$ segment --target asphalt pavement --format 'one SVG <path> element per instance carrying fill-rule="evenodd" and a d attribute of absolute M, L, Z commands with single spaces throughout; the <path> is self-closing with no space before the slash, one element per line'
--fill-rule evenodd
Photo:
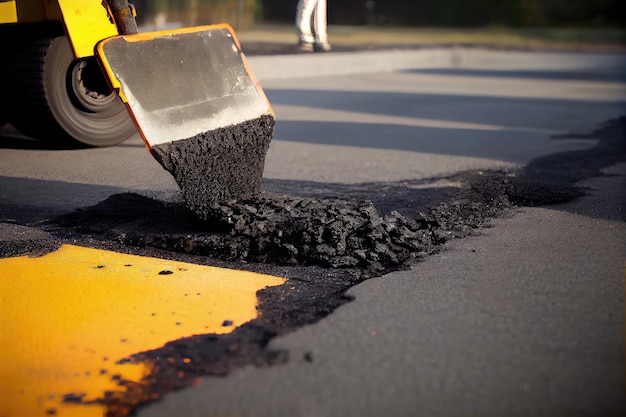
<path fill-rule="evenodd" d="M 404 416 L 497 415 L 536 416 L 621 415 L 626 411 L 624 376 L 624 271 L 626 256 L 626 161 L 602 167 L 604 175 L 581 180 L 589 195 L 564 204 L 518 209 L 467 238 L 449 241 L 442 251 L 404 270 L 366 281 L 348 290 L 354 299 L 320 321 L 271 340 L 267 350 L 286 352 L 289 361 L 271 366 L 233 368 L 227 376 L 202 378 L 199 384 L 164 396 L 138 410 L 138 416 Z M 604 122 L 626 114 L 626 57 L 617 52 L 524 51 L 387 41 L 384 47 L 363 47 L 363 40 L 338 44 L 332 53 L 295 54 L 292 33 L 240 36 L 243 48 L 277 115 L 277 130 L 266 161 L 264 187 L 269 191 L 298 191 L 319 194 L 372 196 L 392 206 L 393 187 L 440 192 L 459 186 L 446 178 L 467 170 L 517 169 L 553 155 L 582 155 L 598 143 L 587 135 Z M 102 201 L 112 194 L 131 191 L 168 201 L 180 199 L 174 181 L 151 159 L 137 138 L 112 149 L 67 151 L 42 150 L 5 127 L 0 151 L 1 221 L 35 226 L 42 220 Z M 585 171 L 583 156 L 569 169 Z M 16 237 L 25 230 L 11 226 Z"/>

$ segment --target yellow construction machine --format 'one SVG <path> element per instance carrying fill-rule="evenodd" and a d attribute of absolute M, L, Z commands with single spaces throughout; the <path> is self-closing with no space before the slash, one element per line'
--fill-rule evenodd
<path fill-rule="evenodd" d="M 0 0 L 0 75 L 4 81 L 0 103 L 0 125 L 8 122 L 25 135 L 43 140 L 98 147 L 118 144 L 138 133 L 157 160 L 174 175 L 192 209 L 201 214 L 208 200 L 250 197 L 259 191 L 265 155 L 274 129 L 274 116 L 269 102 L 253 75 L 232 28 L 226 24 L 141 33 L 137 29 L 135 8 L 125 0 Z"/>

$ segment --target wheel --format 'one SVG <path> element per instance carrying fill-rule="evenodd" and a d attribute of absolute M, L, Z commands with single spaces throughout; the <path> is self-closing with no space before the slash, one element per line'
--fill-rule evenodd
<path fill-rule="evenodd" d="M 6 107 L 4 102 L 4 97 L 3 97 L 1 98 L 0 99 L 0 128 L 4 126 L 8 121 L 8 117 Z"/>
<path fill-rule="evenodd" d="M 112 146 L 121 143 L 136 133 L 136 129 L 121 99 L 110 88 L 95 58 L 76 60 L 69 40 L 66 36 L 32 41 L 15 53 L 9 65 L 9 70 L 13 81 L 13 102 L 9 114 L 9 122 L 24 134 L 39 139 L 66 145 L 71 143 L 96 147 Z"/>
<path fill-rule="evenodd" d="M 9 92 L 6 88 L 3 93 L 0 97 L 0 127 L 3 127 L 8 121 L 8 105 L 11 100 L 11 96 Z M 6 58 L 0 62 L 0 79 L 7 80 L 7 62 Z M 7 57 L 10 55 L 7 47 L 6 49 L 1 42 L 0 45 L 0 56 Z M 0 32 L 0 37 L 4 35 Z"/>
<path fill-rule="evenodd" d="M 4 126 L 8 122 L 7 106 L 10 98 L 3 94 L 0 98 L 0 127 Z M 0 79 L 6 80 L 6 61 L 2 61 L 0 64 Z M 7 52 L 0 47 L 0 56 L 7 57 Z"/>

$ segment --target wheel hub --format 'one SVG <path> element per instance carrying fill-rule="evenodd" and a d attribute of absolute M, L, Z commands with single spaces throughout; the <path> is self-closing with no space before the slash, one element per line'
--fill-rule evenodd
<path fill-rule="evenodd" d="M 70 80 L 70 91 L 80 106 L 89 111 L 96 112 L 100 111 L 116 97 L 103 75 L 96 61 L 93 59 L 79 60 L 74 62 L 69 72 Z"/>

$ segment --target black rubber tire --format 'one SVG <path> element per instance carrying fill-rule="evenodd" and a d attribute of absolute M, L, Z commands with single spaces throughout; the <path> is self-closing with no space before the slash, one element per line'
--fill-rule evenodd
<path fill-rule="evenodd" d="M 4 126 L 8 122 L 9 118 L 8 112 L 9 104 L 12 100 L 11 93 L 6 87 L 3 92 L 0 96 L 0 127 Z M 7 78 L 8 71 L 7 73 L 8 58 L 11 51 L 2 43 L 0 43 L 0 56 L 4 57 L 0 62 L 0 79 L 8 83 L 12 82 Z M 4 34 L 0 31 L 0 39 Z"/>
<path fill-rule="evenodd" d="M 68 37 L 61 37 L 41 39 L 30 42 L 14 54 L 9 66 L 9 70 L 13 79 L 13 102 L 9 114 L 9 122 L 24 134 L 31 137 L 61 145 L 77 145 L 97 147 L 112 146 L 123 142 L 136 133 L 136 129 L 123 103 L 115 92 L 111 92 L 95 59 L 75 60 Z M 97 89 L 84 88 L 86 83 L 96 85 Z M 99 95 L 93 91 L 101 91 Z"/>
<path fill-rule="evenodd" d="M 4 126 L 8 121 L 9 117 L 7 113 L 8 105 L 11 99 L 10 94 L 5 90 L 4 94 L 0 95 L 0 127 Z M 0 56 L 4 56 L 6 60 L 0 61 L 0 80 L 7 80 L 7 71 L 6 69 L 7 65 L 6 58 L 8 56 L 8 52 L 0 45 Z"/>
<path fill-rule="evenodd" d="M 0 128 L 4 126 L 8 121 L 9 117 L 7 113 L 6 105 L 4 101 L 5 101 L 5 97 L 0 97 Z M 0 77 L 2 76 L 0 73 Z M 2 78 L 0 79 L 4 79 L 6 78 Z"/>

